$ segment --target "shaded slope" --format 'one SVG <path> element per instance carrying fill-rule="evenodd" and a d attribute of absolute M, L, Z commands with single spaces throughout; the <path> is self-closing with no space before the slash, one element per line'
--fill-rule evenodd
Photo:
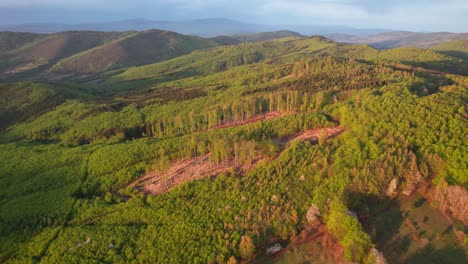
<path fill-rule="evenodd" d="M 12 50 L 17 49 L 27 44 L 37 40 L 41 38 L 45 37 L 45 35 L 30 33 L 7 32 L 0 32 L 0 53 L 7 52 Z"/>
<path fill-rule="evenodd" d="M 379 52 L 379 59 L 399 62 L 410 65 L 414 66 L 421 67 L 433 70 L 437 70 L 443 72 L 455 73 L 464 75 L 468 74 L 468 64 L 460 59 L 449 56 L 442 54 L 430 49 L 425 49 L 409 47 L 402 47 L 400 48 L 390 49 Z"/>
<path fill-rule="evenodd" d="M 454 57 L 460 58 L 466 60 L 468 60 L 468 40 L 455 40 L 457 41 L 453 41 L 442 43 L 438 45 L 432 47 L 430 48 L 442 54 L 448 55 Z"/>
<path fill-rule="evenodd" d="M 60 73 L 97 73 L 112 69 L 131 66 L 147 64 L 165 60 L 189 53 L 194 50 L 217 46 L 216 42 L 198 37 L 186 36 L 172 32 L 157 30 L 148 31 L 135 33 L 126 37 L 106 44 L 65 59 L 56 64 L 50 71 Z"/>
<path fill-rule="evenodd" d="M 26 120 L 32 117 L 36 117 L 48 111 L 52 111 L 52 108 L 62 103 L 68 98 L 82 98 L 89 97 L 81 91 L 63 86 L 51 85 L 53 84 L 26 82 L 22 82 L 20 83 L 14 83 L 0 84 L 0 130 L 2 130 L 13 124 Z"/>

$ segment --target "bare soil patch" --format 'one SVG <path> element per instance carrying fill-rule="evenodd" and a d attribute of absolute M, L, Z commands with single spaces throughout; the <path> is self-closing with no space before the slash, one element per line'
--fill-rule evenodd
<path fill-rule="evenodd" d="M 132 186 L 148 194 L 161 194 L 176 186 L 185 182 L 229 172 L 234 170 L 240 173 L 244 173 L 254 167 L 263 158 L 259 157 L 253 159 L 251 163 L 236 163 L 233 159 L 223 162 L 217 163 L 213 161 L 210 154 L 202 156 L 172 163 L 170 169 L 165 173 L 154 171 L 148 173 L 131 185 Z"/>
<path fill-rule="evenodd" d="M 185 182 L 199 179 L 205 177 L 213 176 L 232 171 L 243 174 L 255 167 L 261 161 L 265 160 L 263 156 L 258 155 L 249 162 L 245 162 L 239 163 L 232 159 L 222 162 L 217 163 L 212 159 L 211 154 L 175 162 L 173 162 L 167 172 L 150 171 L 140 178 L 129 185 L 147 194 L 160 194 L 166 192 L 170 189 Z M 333 137 L 341 133 L 343 129 L 339 127 L 329 127 L 325 128 L 318 128 L 302 132 L 280 143 L 283 149 L 290 140 L 304 140 L 317 141 L 321 134 L 327 138 Z M 241 124 L 248 122 L 253 122 L 267 118 L 274 118 L 280 116 L 282 113 L 273 113 L 265 117 L 258 117 L 254 119 L 245 120 Z M 232 126 L 235 124 L 230 124 L 225 126 Z"/>
<path fill-rule="evenodd" d="M 344 131 L 339 125 L 338 127 L 334 127 L 318 128 L 305 131 L 297 135 L 296 136 L 294 140 L 304 140 L 317 141 L 322 134 L 325 138 L 331 138 L 336 136 L 340 134 Z"/>
<path fill-rule="evenodd" d="M 293 243 L 290 244 L 285 248 L 270 256 L 261 256 L 256 259 L 255 263 L 274 263 L 278 264 L 287 263 L 326 263 L 341 264 L 347 263 L 344 258 L 344 250 L 342 246 L 340 246 L 338 242 L 331 233 L 330 234 L 323 223 L 317 226 L 306 226 L 304 230 L 297 236 Z"/>

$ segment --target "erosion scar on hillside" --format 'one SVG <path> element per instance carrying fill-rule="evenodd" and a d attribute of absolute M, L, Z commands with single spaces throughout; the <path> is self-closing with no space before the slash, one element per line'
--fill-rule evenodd
<path fill-rule="evenodd" d="M 164 173 L 156 171 L 150 171 L 134 182 L 130 186 L 135 188 L 147 194 L 160 194 L 166 192 L 170 189 L 185 182 L 191 181 L 205 177 L 213 176 L 233 171 L 244 174 L 266 159 L 258 154 L 248 162 L 238 162 L 233 158 L 227 160 L 222 162 L 215 162 L 210 153 L 205 155 L 172 163 L 168 171 Z M 296 141 L 298 140 L 303 141 L 308 140 L 312 142 L 317 142 L 320 137 L 330 138 L 338 135 L 344 131 L 340 126 L 336 127 L 316 128 L 299 133 L 292 137 L 278 141 L 283 150 L 288 142 Z"/>

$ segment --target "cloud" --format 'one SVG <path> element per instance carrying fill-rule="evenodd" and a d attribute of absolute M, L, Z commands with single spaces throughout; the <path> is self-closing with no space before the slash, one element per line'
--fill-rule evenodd
<path fill-rule="evenodd" d="M 369 17 L 369 14 L 361 7 L 352 3 L 354 1 L 328 1 L 324 0 L 320 1 L 280 1 L 276 0 L 265 4 L 261 8 L 264 14 L 278 15 L 297 16 L 323 19 L 346 20 L 365 19 Z"/>

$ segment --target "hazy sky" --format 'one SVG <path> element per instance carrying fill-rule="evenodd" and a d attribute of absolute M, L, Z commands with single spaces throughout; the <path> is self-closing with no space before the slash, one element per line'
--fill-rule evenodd
<path fill-rule="evenodd" d="M 137 18 L 144 18 L 158 20 L 186 20 L 202 18 L 227 18 L 254 23 L 273 24 L 343 25 L 361 28 L 378 28 L 401 29 L 423 31 L 443 31 L 468 32 L 468 0 L 159 0 L 158 0 L 0 0 L 0 24 L 43 23 L 64 23 L 64 24 L 101 22 Z"/>

